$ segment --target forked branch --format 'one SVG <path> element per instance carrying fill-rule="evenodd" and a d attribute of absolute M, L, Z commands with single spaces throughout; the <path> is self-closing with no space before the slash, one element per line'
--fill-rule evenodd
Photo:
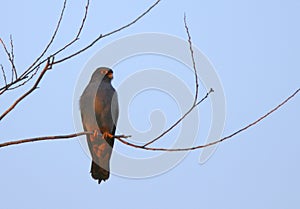
<path fill-rule="evenodd" d="M 53 65 L 54 58 L 50 57 L 47 62 L 44 68 L 38 78 L 34 84 L 31 89 L 30 89 L 21 96 L 0 116 L 0 121 L 10 112 L 25 98 L 29 95 L 35 90 L 36 90 L 39 84 L 47 71 L 52 68 L 52 63 Z"/>
<path fill-rule="evenodd" d="M 153 143 L 157 141 L 172 130 L 174 128 L 183 121 L 185 117 L 191 113 L 194 108 L 195 108 L 206 99 L 207 99 L 210 94 L 214 92 L 215 91 L 211 88 L 202 99 L 198 102 L 197 103 L 198 97 L 198 92 L 199 88 L 198 79 L 198 75 L 196 66 L 195 61 L 193 47 L 191 39 L 191 34 L 190 36 L 189 30 L 186 19 L 186 15 L 184 13 L 184 24 L 188 39 L 189 48 L 192 62 L 194 72 L 195 84 L 195 91 L 194 100 L 189 110 L 180 118 L 172 125 L 166 130 L 158 136 L 150 141 L 143 145 L 143 147 L 146 147 Z"/>
<path fill-rule="evenodd" d="M 119 141 L 126 145 L 136 148 L 141 149 L 153 151 L 167 151 L 171 152 L 178 151 L 189 151 L 193 150 L 200 149 L 214 145 L 222 142 L 231 138 L 257 124 L 270 115 L 276 111 L 294 97 L 300 92 L 300 88 L 299 88 L 292 94 L 282 102 L 274 108 L 253 122 L 245 126 L 231 134 L 215 141 L 207 144 L 190 147 L 182 148 L 173 148 L 175 149 L 169 148 L 163 148 L 147 147 L 131 143 L 121 138 L 123 137 L 116 137 Z"/>
<path fill-rule="evenodd" d="M 157 0 L 154 4 L 149 7 L 148 9 L 139 16 L 129 23 L 121 27 L 110 32 L 105 34 L 101 34 L 96 38 L 89 44 L 81 49 L 63 58 L 56 61 L 54 64 L 57 64 L 63 62 L 72 58 L 78 55 L 92 47 L 95 44 L 101 39 L 112 35 L 125 29 L 131 26 L 141 19 L 142 18 L 152 10 L 161 0 Z"/>
<path fill-rule="evenodd" d="M 49 66 L 49 60 L 51 60 L 51 68 L 55 65 L 61 63 L 70 59 L 82 53 L 93 46 L 95 44 L 101 39 L 121 31 L 133 25 L 134 24 L 152 10 L 161 0 L 158 0 L 151 5 L 148 9 L 139 16 L 129 23 L 104 35 L 101 34 L 89 44 L 65 57 L 54 61 L 54 57 L 57 57 L 60 53 L 64 51 L 78 41 L 82 32 L 87 19 L 88 12 L 90 4 L 90 0 L 86 0 L 86 4 L 84 14 L 80 25 L 77 33 L 73 39 L 65 45 L 50 55 L 49 50 L 53 43 L 56 37 L 61 26 L 67 3 L 67 0 L 64 0 L 63 6 L 61 10 L 60 15 L 53 33 L 48 43 L 44 49 L 41 53 L 36 59 L 22 74 L 18 76 L 14 61 L 13 44 L 11 37 L 11 53 L 8 49 L 1 38 L 0 41 L 11 64 L 12 68 L 12 78 L 11 82 L 8 82 L 7 75 L 3 66 L 0 65 L 4 82 L 4 86 L 0 87 L 0 95 L 9 90 L 12 90 L 20 87 L 24 85 L 29 81 L 33 79 L 37 75 L 39 75 L 33 86 L 24 94 L 11 105 L 0 117 L 0 121 L 12 111 L 17 104 L 30 94 L 36 89 L 37 85 L 44 76 L 46 71 L 46 66 L 40 73 L 40 69 L 42 65 Z"/>

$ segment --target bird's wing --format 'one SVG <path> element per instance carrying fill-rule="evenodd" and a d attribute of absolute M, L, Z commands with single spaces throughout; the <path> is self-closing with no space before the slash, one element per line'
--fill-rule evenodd
<path fill-rule="evenodd" d="M 98 85 L 94 82 L 92 82 L 88 84 L 88 85 L 85 89 L 80 98 L 80 106 L 81 116 L 83 127 L 85 131 L 93 131 L 97 129 L 98 128 L 95 116 L 95 113 L 93 108 L 94 104 L 94 99 Z"/>
<path fill-rule="evenodd" d="M 111 112 L 113 121 L 114 125 L 113 123 L 112 134 L 114 135 L 116 130 L 116 126 L 118 121 L 119 111 L 118 96 L 116 91 L 114 91 L 114 94 L 112 98 L 111 108 Z"/>

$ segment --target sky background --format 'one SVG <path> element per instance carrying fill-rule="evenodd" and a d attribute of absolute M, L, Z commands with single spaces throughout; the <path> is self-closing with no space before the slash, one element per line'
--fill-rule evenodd
<path fill-rule="evenodd" d="M 256 126 L 221 144 L 211 158 L 203 166 L 198 163 L 201 150 L 193 151 L 176 167 L 163 174 L 153 177 L 141 179 L 126 178 L 114 175 L 106 182 L 99 185 L 90 178 L 90 160 L 82 149 L 78 139 L 52 141 L 6 147 L 0 150 L 0 192 L 1 208 L 9 209 L 16 208 L 30 209 L 39 208 L 144 208 L 202 208 L 211 209 L 222 208 L 265 209 L 300 208 L 299 134 L 300 98 L 297 96 L 277 112 Z M 102 40 L 92 48 L 78 57 L 56 66 L 49 72 L 41 83 L 40 88 L 27 98 L 0 123 L 0 142 L 30 137 L 72 133 L 76 131 L 73 124 L 73 94 L 80 73 L 89 59 L 104 46 L 124 36 L 146 32 L 166 33 L 186 39 L 182 15 L 186 13 L 193 42 L 212 62 L 222 83 L 226 98 L 226 123 L 223 135 L 229 134 L 256 119 L 278 104 L 300 86 L 299 56 L 300 42 L 299 17 L 300 2 L 295 0 L 193 1 L 180 1 L 162 0 L 158 6 L 140 21 L 130 28 Z M 49 39 L 55 26 L 63 1 L 6 1 L 2 0 L 0 18 L 0 37 L 8 42 L 11 33 L 14 40 L 16 65 L 20 71 L 29 66 L 42 50 Z M 135 1 L 116 1 L 92 1 L 86 25 L 79 43 L 69 53 L 88 43 L 100 33 L 106 33 L 127 23 L 144 11 L 152 2 L 143 0 Z M 171 100 L 167 96 L 165 104 L 159 99 L 162 95 L 148 95 L 153 102 L 138 97 L 133 104 L 136 111 L 133 123 L 143 130 L 148 128 L 149 124 L 144 123 L 158 100 L 161 109 L 167 109 L 168 125 L 180 115 Z M 81 1 L 69 0 L 63 24 L 52 51 L 61 46 L 73 37 L 77 30 L 83 14 L 85 3 Z M 127 72 L 143 69 L 147 67 L 159 67 L 164 61 L 159 58 L 148 57 L 148 61 L 143 65 L 140 59 L 126 61 L 115 70 L 113 85 L 118 86 Z M 209 129 L 210 108 L 208 100 L 200 109 L 203 116 L 196 144 L 204 143 L 205 131 Z M 22 91 L 15 91 L 1 97 L 0 104 L 1 111 L 5 110 L 17 97 Z M 130 155 L 147 156 L 152 155 L 145 152 L 137 152 L 129 148 Z M 0 62 L 8 67 L 3 49 L 0 53 Z M 188 73 L 184 76 L 191 76 L 189 87 L 194 88 L 192 73 Z M 172 134 L 162 140 L 172 140 Z M 122 149 L 122 145 L 116 143 L 116 149 Z M 120 72 L 123 66 L 131 69 Z M 174 70 L 178 77 L 183 76 Z M 139 109 L 147 109 L 139 113 Z M 201 89 L 202 95 L 206 91 Z"/>

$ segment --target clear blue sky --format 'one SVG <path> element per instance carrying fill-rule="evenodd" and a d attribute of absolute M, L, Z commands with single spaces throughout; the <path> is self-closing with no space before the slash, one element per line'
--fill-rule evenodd
<path fill-rule="evenodd" d="M 198 163 L 201 150 L 192 152 L 177 166 L 165 173 L 154 177 L 138 179 L 126 178 L 114 175 L 100 186 L 89 177 L 90 160 L 82 149 L 77 139 L 29 144 L 8 147 L 0 150 L 0 192 L 1 208 L 9 209 L 16 208 L 30 209 L 39 208 L 136 208 L 151 209 L 155 208 L 260 209 L 300 208 L 299 132 L 300 100 L 299 95 L 274 114 L 253 128 L 221 144 L 211 158 L 203 166 Z M 73 124 L 73 95 L 79 75 L 88 60 L 104 46 L 122 37 L 143 32 L 152 32 L 165 33 L 186 39 L 182 15 L 186 13 L 193 42 L 212 62 L 222 83 L 226 98 L 226 123 L 223 135 L 226 135 L 251 122 L 275 106 L 300 86 L 299 53 L 300 44 L 299 15 L 300 2 L 295 0 L 193 1 L 179 1 L 163 0 L 154 10 L 132 27 L 101 41 L 87 52 L 65 63 L 58 65 L 48 73 L 37 91 L 27 98 L 8 116 L 0 123 L 0 141 L 30 137 L 72 133 L 76 131 Z M 49 39 L 54 28 L 62 5 L 62 1 L 45 2 L 33 0 L 24 2 L 13 0 L 1 2 L 0 25 L 0 37 L 8 42 L 10 33 L 14 37 L 16 64 L 21 71 L 35 59 Z M 92 1 L 86 27 L 78 46 L 83 46 L 99 34 L 108 32 L 127 23 L 146 9 L 152 3 L 144 0 L 132 1 Z M 142 97 L 131 104 L 138 110 L 145 108 L 148 113 L 142 112 L 133 122 L 139 129 L 147 130 L 149 124 L 145 123 L 152 108 L 167 109 L 166 116 L 170 116 L 166 123 L 171 125 L 172 117 L 180 115 L 172 101 L 167 96 L 165 104 L 161 99 L 157 108 L 155 101 L 163 95 L 147 94 L 153 99 L 152 103 Z M 84 3 L 80 1 L 69 0 L 63 25 L 53 49 L 60 46 L 73 37 L 77 29 L 83 13 Z M 159 64 L 142 66 L 137 58 L 116 67 L 113 85 L 118 86 L 123 81 L 124 71 L 119 70 L 124 66 L 137 71 L 147 67 L 159 67 Z M 200 123 L 208 131 L 210 106 L 208 101 L 200 108 L 204 116 Z M 1 112 L 13 101 L 20 91 L 0 98 L 0 106 Z M 131 156 L 151 156 L 152 154 L 127 149 Z M 196 143 L 201 144 L 205 135 L 201 128 Z M 5 63 L 4 53 L 0 52 L 0 63 Z M 147 63 L 162 61 L 153 57 Z M 172 134 L 162 140 L 172 140 Z M 116 143 L 117 149 L 122 149 L 121 143 Z M 189 87 L 193 89 L 192 77 Z"/>

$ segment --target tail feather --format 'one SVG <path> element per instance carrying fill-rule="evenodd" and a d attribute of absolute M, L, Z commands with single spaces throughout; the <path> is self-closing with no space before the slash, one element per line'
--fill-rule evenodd
<path fill-rule="evenodd" d="M 91 169 L 91 175 L 93 179 L 98 180 L 98 184 L 100 184 L 102 180 L 104 181 L 108 179 L 110 174 L 109 171 L 108 171 L 101 167 L 96 163 L 93 161 L 92 160 Z"/>

